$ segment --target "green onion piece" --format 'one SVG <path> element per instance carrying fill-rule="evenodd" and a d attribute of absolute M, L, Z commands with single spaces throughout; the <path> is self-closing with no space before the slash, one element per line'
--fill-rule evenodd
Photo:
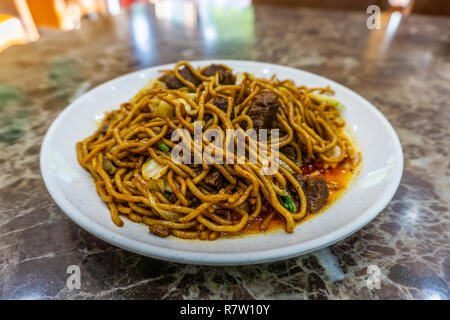
<path fill-rule="evenodd" d="M 255 80 L 256 78 L 254 74 L 248 73 L 247 72 L 245 73 L 250 80 Z"/>
<path fill-rule="evenodd" d="M 297 212 L 297 208 L 295 203 L 289 194 L 282 196 L 283 202 L 283 206 L 288 210 L 291 212 Z"/>
<path fill-rule="evenodd" d="M 319 102 L 321 102 L 320 103 L 325 101 L 334 106 L 341 109 L 343 108 L 343 106 L 339 101 L 332 97 L 327 95 L 314 93 L 310 93 L 310 96 Z"/>
<path fill-rule="evenodd" d="M 160 143 L 158 146 L 161 151 L 165 152 L 169 152 L 170 150 L 170 148 L 164 143 Z"/>
<path fill-rule="evenodd" d="M 288 91 L 287 88 L 283 87 L 279 87 L 277 88 L 281 91 L 283 91 L 287 92 Z"/>

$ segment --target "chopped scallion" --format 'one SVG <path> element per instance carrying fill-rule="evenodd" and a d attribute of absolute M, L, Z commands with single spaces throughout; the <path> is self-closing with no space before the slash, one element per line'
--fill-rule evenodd
<path fill-rule="evenodd" d="M 170 150 L 170 148 L 164 143 L 160 143 L 158 146 L 161 151 L 165 152 L 169 152 Z"/>
<path fill-rule="evenodd" d="M 283 203 L 282 201 L 284 207 L 291 212 L 297 212 L 297 208 L 295 203 L 289 194 L 287 194 L 281 197 L 283 201 Z"/>

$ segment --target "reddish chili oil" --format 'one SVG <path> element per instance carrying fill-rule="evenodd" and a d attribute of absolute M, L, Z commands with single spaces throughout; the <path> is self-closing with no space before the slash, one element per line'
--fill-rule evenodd
<path fill-rule="evenodd" d="M 305 218 L 296 222 L 297 225 L 319 214 L 328 208 L 345 190 L 353 175 L 357 173 L 359 162 L 349 159 L 340 163 L 334 168 L 326 168 L 328 169 L 319 168 L 316 164 L 308 162 L 303 164 L 301 167 L 303 174 L 308 175 L 312 173 L 314 177 L 318 178 L 322 177 L 326 179 L 329 190 L 329 195 L 327 203 L 319 212 L 312 214 L 308 213 Z M 259 230 L 261 225 L 270 212 L 270 210 L 262 210 L 258 217 L 253 221 L 248 223 L 247 226 L 237 233 L 228 234 L 231 236 L 260 233 L 265 233 L 280 229 L 285 228 L 285 221 L 279 214 L 275 214 L 268 226 L 267 230 L 263 231 Z M 236 219 L 240 219 L 240 217 L 236 215 Z M 223 236 L 228 235 L 224 233 Z"/>

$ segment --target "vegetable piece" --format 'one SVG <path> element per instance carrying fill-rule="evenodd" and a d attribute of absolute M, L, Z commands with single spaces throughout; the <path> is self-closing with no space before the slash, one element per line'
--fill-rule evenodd
<path fill-rule="evenodd" d="M 168 146 L 164 143 L 160 143 L 158 146 L 161 151 L 165 152 L 169 152 L 170 150 L 169 146 Z"/>
<path fill-rule="evenodd" d="M 194 102 L 196 102 L 198 95 L 197 97 L 197 93 L 186 93 L 187 96 Z"/>
<path fill-rule="evenodd" d="M 248 201 L 243 202 L 241 205 L 237 206 L 239 207 L 239 209 L 245 210 L 243 211 L 249 212 L 249 210 L 250 210 Z"/>
<path fill-rule="evenodd" d="M 192 108 L 190 104 L 183 98 L 179 98 L 174 101 L 176 101 L 181 103 L 184 105 L 185 109 L 188 114 L 193 115 L 195 114 L 195 110 L 192 110 Z M 189 100 L 190 100 L 195 103 L 197 101 L 197 97 L 198 97 L 196 93 L 187 93 L 184 95 L 187 95 Z M 192 113 L 193 111 L 194 113 L 194 114 Z"/>
<path fill-rule="evenodd" d="M 109 159 L 105 158 L 103 161 L 103 168 L 108 174 L 113 175 L 114 175 L 117 170 L 118 170 Z"/>
<path fill-rule="evenodd" d="M 170 186 L 168 182 L 167 175 L 164 175 L 162 178 L 162 179 L 164 182 L 164 191 L 167 192 L 171 193 L 174 192 Z M 178 182 L 175 181 L 175 185 L 179 186 Z"/>
<path fill-rule="evenodd" d="M 148 90 L 156 88 L 167 88 L 166 84 L 158 80 L 152 80 L 154 79 L 150 80 L 142 87 L 141 91 L 144 90 Z"/>
<path fill-rule="evenodd" d="M 279 159 L 279 164 L 288 171 L 292 174 L 295 172 L 288 164 L 283 161 L 284 160 Z"/>
<path fill-rule="evenodd" d="M 149 80 L 141 89 L 131 100 L 132 101 L 136 101 L 143 96 L 144 92 L 144 91 L 153 89 L 158 88 L 167 88 L 167 86 L 162 82 L 161 81 L 152 79 L 153 80 Z"/>
<path fill-rule="evenodd" d="M 236 79 L 235 84 L 241 84 L 245 79 L 245 75 L 242 73 L 237 73 L 236 75 Z"/>
<path fill-rule="evenodd" d="M 157 96 L 153 97 L 150 101 L 150 102 L 152 105 L 152 107 L 156 106 L 157 107 L 161 101 L 162 100 L 158 97 Z"/>
<path fill-rule="evenodd" d="M 249 73 L 245 72 L 246 73 L 236 73 L 236 77 L 235 84 L 240 84 L 247 78 L 251 80 L 255 80 L 256 78 L 254 74 Z"/>
<path fill-rule="evenodd" d="M 158 163 L 153 159 L 151 159 L 144 163 L 144 164 L 142 168 L 142 175 L 145 179 L 149 180 L 153 179 L 156 180 L 160 178 L 166 173 L 168 169 L 168 165 L 162 165 Z"/>
<path fill-rule="evenodd" d="M 244 74 L 251 80 L 255 80 L 256 78 L 256 76 L 254 74 L 245 72 Z"/>
<path fill-rule="evenodd" d="M 147 195 L 150 205 L 153 211 L 157 212 L 163 219 L 172 221 L 176 221 L 182 216 L 178 213 L 173 211 L 161 209 L 159 208 L 157 203 L 155 199 L 150 190 L 148 190 L 144 184 L 135 178 L 131 180 L 138 190 Z"/>
<path fill-rule="evenodd" d="M 321 94 L 314 93 L 310 93 L 310 96 L 317 101 L 321 103 L 325 101 L 334 106 L 340 109 L 343 109 L 344 106 L 337 100 L 334 98 L 330 96 Z"/>
<path fill-rule="evenodd" d="M 284 207 L 291 212 L 297 212 L 297 208 L 295 203 L 289 194 L 287 192 L 287 194 L 282 196 L 283 204 Z"/>
<path fill-rule="evenodd" d="M 162 192 L 162 194 L 165 190 L 165 185 L 164 180 L 160 179 L 155 180 L 154 178 L 147 183 L 149 190 L 154 191 Z"/>
<path fill-rule="evenodd" d="M 191 107 L 187 102 L 185 99 L 180 98 L 176 99 L 173 101 L 183 104 L 187 113 L 190 113 L 191 111 Z"/>
<path fill-rule="evenodd" d="M 175 111 L 172 105 L 171 105 L 165 101 L 161 100 L 158 105 L 151 105 L 150 110 L 154 113 L 163 115 L 167 114 L 169 117 L 173 117 L 175 115 Z"/>

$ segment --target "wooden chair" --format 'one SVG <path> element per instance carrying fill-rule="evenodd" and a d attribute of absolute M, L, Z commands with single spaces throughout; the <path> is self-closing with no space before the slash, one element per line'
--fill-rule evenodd
<path fill-rule="evenodd" d="M 24 29 L 25 29 L 26 35 L 29 41 L 39 40 L 39 33 L 27 2 L 26 0 L 2 0 L 0 3 L 0 13 L 20 19 Z M 4 23 L 11 20 L 5 18 Z"/>

